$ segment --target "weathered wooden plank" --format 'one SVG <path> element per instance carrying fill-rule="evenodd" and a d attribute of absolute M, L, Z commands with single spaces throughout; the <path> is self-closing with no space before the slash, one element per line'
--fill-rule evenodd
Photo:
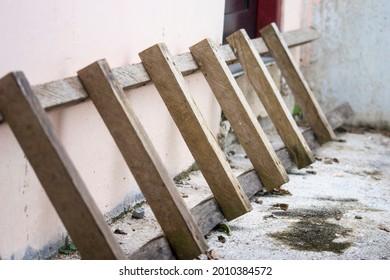
<path fill-rule="evenodd" d="M 261 35 L 271 53 L 294 96 L 296 101 L 300 106 L 304 114 L 306 119 L 313 130 L 320 144 L 322 144 L 335 138 L 335 134 L 329 124 L 319 104 L 297 64 L 287 46 L 277 26 L 273 23 L 260 30 Z"/>
<path fill-rule="evenodd" d="M 186 143 L 199 166 L 200 169 L 227 219 L 231 220 L 250 211 L 251 207 L 248 199 L 245 195 L 231 169 L 224 154 L 220 148 L 216 140 L 191 96 L 189 89 L 182 75 L 175 66 L 169 52 L 164 44 L 157 44 L 145 50 L 139 54 L 144 65 L 181 133 Z"/>
<path fill-rule="evenodd" d="M 70 77 L 65 79 L 51 82 L 39 85 L 33 86 L 33 90 L 44 108 L 50 110 L 57 107 L 70 105 L 79 102 L 84 101 L 88 96 L 77 77 Z M 150 78 L 141 63 L 122 66 L 112 69 L 118 81 L 125 90 L 142 86 L 150 82 Z M 289 47 L 292 47 L 310 42 L 318 38 L 318 33 L 312 28 L 308 27 L 283 33 L 281 34 Z M 174 56 L 173 60 L 184 76 L 198 71 L 198 67 L 190 53 L 185 53 Z M 221 45 L 220 50 L 223 59 L 228 63 L 232 63 L 238 60 L 234 54 L 229 45 Z M 262 38 L 258 38 L 251 40 L 259 54 L 263 55 L 269 52 Z M 3 119 L 0 114 L 0 123 Z"/>
<path fill-rule="evenodd" d="M 77 103 L 89 98 L 83 87 L 78 77 L 70 77 L 62 80 L 50 82 L 49 83 L 33 86 L 32 87 L 33 92 L 35 93 L 43 108 L 51 109 L 56 108 L 64 104 L 69 105 Z"/>
<path fill-rule="evenodd" d="M 214 198 L 212 196 L 205 199 L 190 210 L 197 222 L 201 225 L 202 234 L 206 234 L 215 227 L 215 226 L 224 221 L 223 215 Z M 168 247 L 163 245 L 166 241 L 164 236 L 159 235 L 145 244 L 129 257 L 133 259 L 165 259 L 170 254 L 167 253 Z M 264 190 L 263 186 L 256 173 L 255 170 L 250 170 L 238 176 L 238 179 L 248 197 L 251 197 L 258 192 Z M 327 114 L 327 117 L 332 128 L 335 129 L 343 125 L 344 121 L 348 119 L 354 113 L 348 103 L 344 103 L 339 106 Z M 285 168 L 288 169 L 294 165 L 290 158 L 285 147 L 282 147 L 275 152 L 281 160 Z M 303 132 L 303 134 L 310 147 L 315 148 L 318 144 L 316 140 L 312 129 L 308 129 Z M 155 248 L 159 248 L 159 250 L 155 250 Z"/>
<path fill-rule="evenodd" d="M 154 238 L 140 248 L 135 252 L 129 256 L 129 260 L 176 260 L 175 255 L 170 247 L 168 242 L 164 235 L 160 234 Z"/>
<path fill-rule="evenodd" d="M 305 44 L 317 39 L 319 36 L 316 30 L 310 27 L 306 27 L 298 30 L 289 31 L 283 33 L 283 37 L 287 43 L 289 47 L 294 47 L 303 44 Z M 238 59 L 231 48 L 228 44 L 219 47 L 219 50 L 222 56 L 226 63 L 230 64 L 236 62 Z M 256 50 L 260 55 L 264 55 L 270 52 L 269 51 L 265 43 L 262 38 L 256 38 L 251 40 Z"/>
<path fill-rule="evenodd" d="M 271 190 L 278 187 L 289 181 L 288 176 L 265 134 L 250 107 L 245 97 L 228 67 L 218 51 L 217 46 L 210 40 L 206 39 L 189 48 L 195 60 L 198 64 L 220 105 L 224 113 L 230 122 L 237 137 L 247 154 L 247 155 L 267 190 Z"/>
<path fill-rule="evenodd" d="M 242 29 L 227 37 L 227 40 L 234 50 L 247 76 L 265 108 L 269 116 L 287 148 L 291 157 L 299 169 L 311 164 L 314 160 L 313 154 L 307 144 L 300 132 L 298 127 L 284 102 L 283 98 L 277 88 L 264 63 L 252 44 L 245 30 Z"/>
<path fill-rule="evenodd" d="M 176 186 L 169 175 L 146 133 L 132 109 L 125 96 L 123 90 L 119 85 L 106 60 L 100 60 L 86 67 L 78 72 L 79 77 L 116 143 L 120 151 L 138 184 L 176 255 L 180 259 L 192 259 L 207 251 L 208 247 L 199 228 L 182 198 Z"/>
<path fill-rule="evenodd" d="M 15 72 L 7 75 L 0 80 L 0 110 L 4 116 L 28 159 L 51 202 L 76 245 L 83 259 L 125 259 L 126 257 L 117 243 L 103 217 L 85 185 L 64 149 L 54 134 L 50 121 L 33 92 L 22 72 Z"/>

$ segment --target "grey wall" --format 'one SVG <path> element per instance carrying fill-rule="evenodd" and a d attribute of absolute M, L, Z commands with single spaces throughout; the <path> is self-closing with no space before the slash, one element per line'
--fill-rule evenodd
<path fill-rule="evenodd" d="M 326 112 L 344 101 L 348 101 L 356 114 L 349 124 L 360 125 L 367 125 L 385 128 L 390 128 L 390 73 L 389 69 L 390 61 L 390 0 L 304 0 L 302 21 L 303 26 L 314 25 L 322 37 L 310 46 L 302 48 L 302 60 L 304 73 L 321 104 Z"/>

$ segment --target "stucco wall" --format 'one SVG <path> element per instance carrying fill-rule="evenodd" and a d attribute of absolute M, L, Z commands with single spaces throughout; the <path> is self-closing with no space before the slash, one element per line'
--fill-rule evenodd
<path fill-rule="evenodd" d="M 314 25 L 322 37 L 310 46 L 302 47 L 302 55 L 304 67 L 304 73 L 308 80 L 310 85 L 326 112 L 344 101 L 350 102 L 355 114 L 349 123 L 355 125 L 370 125 L 375 127 L 390 128 L 390 72 L 388 68 L 390 61 L 389 49 L 390 43 L 390 34 L 388 29 L 390 25 L 390 1 L 384 0 L 346 0 L 342 1 L 334 0 L 304 0 L 302 24 L 306 26 Z"/>
<path fill-rule="evenodd" d="M 173 54 L 188 52 L 188 47 L 207 37 L 211 38 L 220 43 L 222 39 L 224 0 L 209 1 L 205 0 L 188 1 L 174 0 L 157 1 L 95 0 L 80 0 L 58 1 L 42 0 L 32 1 L 11 0 L 0 2 L 0 33 L 2 37 L 0 45 L 0 78 L 11 71 L 23 70 L 32 85 L 76 75 L 76 71 L 99 59 L 106 58 L 112 67 L 139 62 L 138 52 L 158 42 L 165 42 Z M 44 257 L 57 249 L 65 230 L 7 124 L 2 123 L 0 130 L 0 259 Z M 134 201 L 141 198 L 139 189 L 96 110 L 89 100 L 77 105 L 48 113 L 58 136 L 77 168 L 102 212 L 109 217 L 117 214 Z M 188 167 L 194 161 L 191 155 L 154 86 L 149 85 L 127 92 L 130 102 L 172 177 Z M 196 101 L 212 130 L 217 133 L 220 117 L 220 109 L 209 88 L 200 73 L 186 77 Z"/>

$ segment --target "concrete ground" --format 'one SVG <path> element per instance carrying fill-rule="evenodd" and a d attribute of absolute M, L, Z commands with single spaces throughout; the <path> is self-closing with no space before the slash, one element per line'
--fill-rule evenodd
<path fill-rule="evenodd" d="M 380 134 L 367 133 L 363 134 L 343 133 L 338 135 L 339 142 L 330 142 L 320 147 L 316 152 L 317 161 L 307 168 L 290 172 L 290 182 L 284 185 L 283 189 L 289 191 L 284 194 L 258 194 L 252 200 L 253 211 L 227 224 L 231 230 L 231 235 L 215 230 L 208 236 L 208 243 L 219 255 L 221 259 L 324 259 L 390 259 L 390 138 Z M 242 154 L 238 146 L 235 156 Z"/>
<path fill-rule="evenodd" d="M 225 224 L 231 229 L 229 233 L 215 229 L 206 236 L 210 248 L 216 252 L 220 259 L 274 259 L 278 260 L 293 259 L 299 260 L 314 259 L 371 259 L 375 260 L 390 259 L 390 138 L 378 133 L 355 134 L 351 133 L 337 133 L 338 141 L 327 143 L 316 150 L 316 162 L 304 169 L 290 171 L 290 181 L 281 187 L 284 191 L 273 193 L 258 193 L 251 200 L 253 211 Z M 124 251 L 129 254 L 162 231 L 147 204 L 142 204 L 145 214 L 144 219 L 133 219 L 130 213 L 110 225 Z M 190 172 L 189 176 L 179 182 L 178 187 L 188 205 L 192 207 L 211 194 L 203 177 L 199 171 Z M 227 153 L 234 172 L 238 175 L 252 167 L 240 145 L 234 145 L 228 148 Z"/>

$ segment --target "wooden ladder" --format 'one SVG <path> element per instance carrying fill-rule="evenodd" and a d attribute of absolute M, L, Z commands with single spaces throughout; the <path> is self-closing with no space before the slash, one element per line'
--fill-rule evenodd
<path fill-rule="evenodd" d="M 321 144 L 335 138 L 333 129 L 339 126 L 352 112 L 347 103 L 337 108 L 326 118 L 297 65 L 292 58 L 288 48 L 309 42 L 317 38 L 315 30 L 308 28 L 281 34 L 273 23 L 261 30 L 262 37 L 250 40 L 244 30 L 240 30 L 227 38 L 229 45 L 218 46 L 208 38 L 190 47 L 191 53 L 172 56 L 164 44 L 157 44 L 139 53 L 142 63 L 111 69 L 105 60 L 96 61 L 78 72 L 78 76 L 31 87 L 22 72 L 13 72 L 0 79 L 0 121 L 4 120 L 8 123 L 34 170 L 44 189 L 79 251 L 83 259 L 193 259 L 209 249 L 203 236 L 224 219 L 232 220 L 251 210 L 249 198 L 264 188 L 269 192 L 289 181 L 286 169 L 294 164 L 299 168 L 309 165 L 314 159 L 312 150 L 317 140 Z M 126 256 L 115 239 L 92 197 L 54 132 L 45 110 L 81 101 L 91 99 L 107 127 L 161 227 L 164 234 L 151 240 L 131 255 Z M 123 92 L 150 82 L 153 82 L 197 163 L 213 194 L 191 209 L 187 207 Z M 254 169 L 238 176 L 234 176 L 229 164 L 196 104 L 183 77 L 199 70 L 202 72 L 225 114 L 230 122 Z M 226 64 L 239 60 L 284 143 L 280 149 L 274 150 Z M 301 132 L 287 108 L 259 55 L 271 53 L 299 103 L 312 129 Z"/>

